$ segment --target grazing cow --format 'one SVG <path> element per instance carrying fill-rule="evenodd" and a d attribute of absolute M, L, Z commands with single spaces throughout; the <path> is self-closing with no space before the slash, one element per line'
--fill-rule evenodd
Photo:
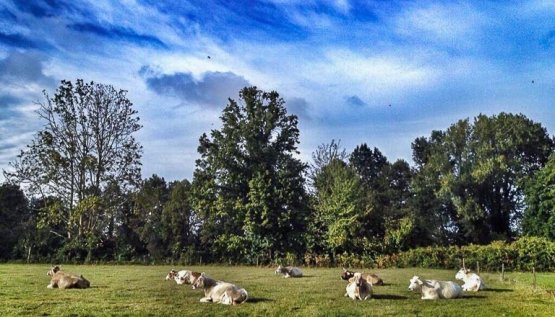
<path fill-rule="evenodd" d="M 362 278 L 364 279 L 373 286 L 376 285 L 383 285 L 383 281 L 380 277 L 375 274 L 362 272 Z M 345 268 L 343 268 L 343 272 L 341 275 L 341 279 L 346 280 L 348 280 L 354 276 L 355 272 L 349 271 Z"/>
<path fill-rule="evenodd" d="M 462 296 L 463 292 L 462 288 L 457 283 L 450 281 L 425 280 L 421 279 L 417 276 L 414 276 L 410 281 L 409 290 L 414 291 L 421 291 L 422 295 L 421 299 L 436 299 L 440 298 L 451 299 L 456 298 Z"/>
<path fill-rule="evenodd" d="M 48 276 L 51 276 L 51 280 L 47 288 L 58 288 L 62 289 L 75 288 L 90 288 L 90 282 L 81 275 L 79 276 L 61 271 L 60 266 L 53 266 L 47 273 Z"/>
<path fill-rule="evenodd" d="M 209 277 L 204 272 L 195 280 L 194 287 L 204 289 L 205 296 L 199 300 L 202 302 L 213 302 L 228 305 L 234 305 L 243 303 L 248 299 L 248 294 L 246 290 L 236 285 L 221 281 L 217 281 Z"/>
<path fill-rule="evenodd" d="M 346 288 L 345 297 L 349 297 L 354 300 L 365 300 L 371 298 L 372 292 L 372 285 L 364 278 L 360 272 L 356 272 L 353 277 L 349 279 L 349 283 Z"/>
<path fill-rule="evenodd" d="M 290 266 L 283 267 L 280 265 L 279 265 L 275 272 L 275 274 L 283 274 L 284 276 L 284 278 L 295 277 L 302 277 L 303 275 L 302 271 L 299 268 Z"/>
<path fill-rule="evenodd" d="M 456 273 L 455 278 L 458 280 L 463 280 L 464 284 L 462 285 L 462 289 L 465 291 L 471 291 L 476 292 L 480 290 L 482 290 L 486 288 L 485 284 L 482 280 L 481 277 L 474 273 L 471 273 L 470 270 L 464 269 L 466 268 L 462 268 Z"/>

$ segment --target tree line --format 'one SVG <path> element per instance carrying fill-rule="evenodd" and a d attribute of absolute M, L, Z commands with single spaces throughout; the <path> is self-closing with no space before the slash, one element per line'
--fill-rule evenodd
<path fill-rule="evenodd" d="M 273 263 L 279 260 L 312 262 L 326 257 L 331 262 L 347 255 L 371 258 L 424 246 L 484 244 L 499 240 L 510 242 L 522 236 L 541 236 L 555 241 L 555 142 L 544 127 L 521 114 L 502 113 L 459 120 L 444 131 L 434 131 L 411 142 L 413 165 L 403 160 L 390 161 L 379 149 L 362 143 L 349 152 L 336 140 L 317 146 L 309 163 L 298 159 L 299 132 L 297 116 L 288 114 L 284 100 L 275 92 L 266 92 L 253 87 L 242 88 L 237 101 L 230 98 L 221 115 L 222 126 L 200 136 L 193 180 L 168 181 L 156 175 L 140 179 L 142 148 L 133 135 L 141 129 L 139 116 L 125 92 L 104 84 L 61 81 L 53 97 L 45 93 L 37 113 L 45 124 L 4 174 L 6 182 L 0 186 L 0 259 L 6 260 L 49 261 L 180 261 L 185 263 L 214 262 L 256 264 Z"/>

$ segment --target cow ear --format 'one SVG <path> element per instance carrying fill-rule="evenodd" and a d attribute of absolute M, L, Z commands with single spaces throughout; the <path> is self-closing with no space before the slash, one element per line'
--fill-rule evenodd
<path fill-rule="evenodd" d="M 344 266 L 342 269 L 343 269 L 343 272 L 347 272 L 347 270 Z"/>
<path fill-rule="evenodd" d="M 201 276 L 205 276 L 205 272 L 203 272 L 202 271 Z"/>

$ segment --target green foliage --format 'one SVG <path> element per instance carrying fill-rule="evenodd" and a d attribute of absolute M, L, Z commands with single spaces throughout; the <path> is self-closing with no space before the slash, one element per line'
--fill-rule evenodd
<path fill-rule="evenodd" d="M 212 130 L 210 138 L 205 134 L 200 137 L 198 151 L 201 157 L 197 160 L 192 187 L 192 205 L 197 212 L 202 223 L 200 230 L 200 241 L 202 248 L 213 250 L 213 260 L 220 260 L 229 256 L 235 259 L 253 261 L 257 253 L 269 254 L 269 258 L 279 257 L 287 252 L 302 253 L 304 246 L 302 236 L 306 226 L 307 197 L 304 188 L 304 173 L 306 166 L 293 156 L 297 153 L 297 145 L 299 141 L 299 133 L 296 116 L 287 114 L 283 101 L 276 92 L 263 92 L 253 86 L 240 90 L 241 105 L 232 99 L 222 112 L 221 118 L 223 125 L 220 130 Z"/>
<path fill-rule="evenodd" d="M 555 241 L 555 154 L 553 154 L 545 166 L 523 181 L 525 189 L 525 197 L 526 209 L 524 214 L 522 227 L 524 235 L 532 235 L 545 237 Z"/>
<path fill-rule="evenodd" d="M 464 258 L 466 265 L 474 267 L 478 262 L 482 270 L 491 271 L 500 270 L 503 264 L 507 270 L 515 270 L 530 271 L 533 267 L 538 271 L 555 271 L 555 243 L 543 238 L 533 237 L 523 237 L 510 244 L 500 241 L 495 241 L 487 245 L 450 246 L 446 247 L 438 246 L 412 249 L 395 255 L 379 256 L 375 261 L 378 267 L 412 267 L 456 269 L 462 267 L 462 259 Z"/>
<path fill-rule="evenodd" d="M 6 184 L 2 184 L 0 187 L 0 236 L 2 241 L 0 244 L 0 260 L 4 260 L 12 258 L 15 255 L 14 252 L 20 236 L 24 235 L 26 230 L 26 223 L 29 219 L 30 215 L 27 204 L 27 200 L 22 190 L 17 186 Z"/>
<path fill-rule="evenodd" d="M 57 205 L 46 205 L 37 216 L 45 218 L 36 220 L 39 226 L 48 226 L 50 233 L 67 240 L 68 245 L 75 246 L 84 241 L 88 241 L 91 234 L 101 239 L 112 233 L 105 230 L 114 219 L 106 216 L 104 208 L 107 204 L 102 195 L 114 183 L 127 192 L 133 189 L 140 179 L 140 161 L 142 149 L 133 136 L 141 127 L 136 111 L 123 90 L 116 90 L 112 86 L 85 82 L 79 79 L 74 83 L 63 80 L 52 98 L 44 91 L 44 101 L 39 104 L 38 114 L 43 123 L 43 129 L 37 132 L 36 136 L 11 165 L 11 170 L 3 172 L 6 178 L 13 183 L 22 184 L 30 196 L 36 196 L 42 199 L 54 197 Z"/>
<path fill-rule="evenodd" d="M 414 190 L 436 200 L 430 203 L 416 201 L 416 207 L 421 209 L 420 213 L 431 210 L 436 216 L 435 222 L 440 221 L 440 228 L 445 228 L 435 236 L 450 235 L 454 238 L 436 242 L 445 243 L 462 243 L 466 242 L 487 243 L 493 240 L 514 238 L 519 232 L 515 230 L 522 217 L 521 213 L 523 196 L 522 181 L 524 177 L 542 167 L 553 150 L 553 141 L 542 126 L 521 115 L 501 113 L 490 117 L 482 115 L 475 118 L 472 124 L 468 120 L 461 120 L 454 124 L 445 132 L 433 132 L 429 139 L 418 138 L 413 144 L 414 158 L 418 165 L 417 175 L 413 184 Z"/>

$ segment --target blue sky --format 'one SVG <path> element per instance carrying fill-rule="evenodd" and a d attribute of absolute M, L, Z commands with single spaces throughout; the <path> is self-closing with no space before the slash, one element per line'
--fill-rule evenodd
<path fill-rule="evenodd" d="M 144 127 L 137 136 L 144 148 L 143 177 L 157 174 L 169 180 L 192 178 L 199 135 L 221 125 L 218 118 L 229 97 L 236 98 L 238 90 L 247 85 L 255 85 L 264 90 L 277 90 L 287 103 L 288 111 L 299 116 L 301 133 L 300 158 L 308 163 L 317 145 L 339 139 L 348 152 L 361 143 L 378 148 L 391 160 L 404 159 L 412 163 L 410 144 L 418 136 L 428 136 L 434 128 L 443 130 L 458 120 L 483 113 L 490 115 L 505 112 L 522 113 L 555 133 L 555 1 L 331 1 L 291 0 L 244 1 L 156 1 L 80 1 L 72 0 L 18 1 L 0 0 L 0 168 L 5 169 L 42 125 L 35 112 L 43 88 L 52 94 L 62 79 L 94 81 L 125 89 L 138 110 Z"/>

